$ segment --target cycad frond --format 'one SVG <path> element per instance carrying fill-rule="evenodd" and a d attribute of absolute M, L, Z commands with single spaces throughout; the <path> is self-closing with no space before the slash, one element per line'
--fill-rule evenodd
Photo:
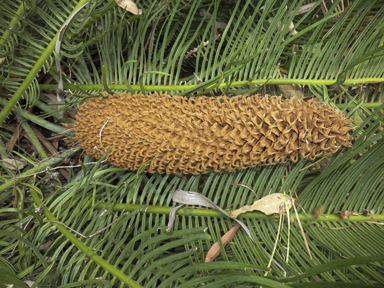
<path fill-rule="evenodd" d="M 8 169 L 2 168 L 0 192 L 2 203 L 0 225 L 1 262 L 14 279 L 33 279 L 35 286 L 52 285 L 104 286 L 187 287 L 203 285 L 210 287 L 255 287 L 281 287 L 311 284 L 350 286 L 383 285 L 383 233 L 384 210 L 383 157 L 384 153 L 382 100 L 384 92 L 376 83 L 383 82 L 383 1 L 317 1 L 304 15 L 297 12 L 307 1 L 182 1 L 138 2 L 143 15 L 131 15 L 111 1 L 91 1 L 73 20 L 64 35 L 61 52 L 67 103 L 64 107 L 76 106 L 87 97 L 101 96 L 107 91 L 132 93 L 158 91 L 174 95 L 235 95 L 254 93 L 280 95 L 280 84 L 309 85 L 303 93 L 343 109 L 347 117 L 354 116 L 353 147 L 340 150 L 334 156 L 314 161 L 304 161 L 200 175 L 165 175 L 126 171 L 103 162 L 89 163 L 88 158 L 71 172 L 66 185 L 52 176 L 41 178 L 67 156 L 71 157 L 77 153 L 75 148 L 49 160 L 27 155 L 28 166 L 23 174 L 15 175 Z M 39 70 L 51 71 L 52 77 L 58 79 L 54 63 L 53 45 L 63 24 L 73 12 L 86 1 L 7 1 L 0 16 L 1 41 L 1 84 L 2 91 L 0 119 L 1 123 L 23 95 L 29 104 L 38 103 L 41 89 L 56 90 L 56 85 L 38 84 Z M 200 192 L 225 210 L 237 209 L 271 193 L 297 194 L 298 213 L 312 258 L 309 254 L 296 216 L 290 211 L 295 221 L 289 225 L 285 217 L 279 229 L 279 218 L 259 212 L 244 213 L 239 217 L 250 230 L 256 244 L 241 229 L 212 263 L 204 263 L 207 251 L 233 226 L 233 221 L 212 209 L 189 207 L 179 209 L 172 232 L 165 232 L 170 211 L 177 205 L 171 200 L 175 189 Z M 322 205 L 324 214 L 315 220 L 312 213 Z M 11 128 L 3 125 L 2 136 L 8 140 Z M 343 219 L 337 214 L 342 213 L 366 213 Z M 34 119 L 25 111 L 16 107 L 15 113 Z M 64 128 L 47 125 L 48 129 L 63 133 Z M 272 253 L 271 271 L 265 276 Z M 17 195 L 19 201 L 14 203 L 8 199 Z M 218 28 L 218 21 L 227 24 Z"/>

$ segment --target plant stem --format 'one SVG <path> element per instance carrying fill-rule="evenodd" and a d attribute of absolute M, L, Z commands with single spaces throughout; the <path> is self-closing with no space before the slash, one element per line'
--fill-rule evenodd
<path fill-rule="evenodd" d="M 281 79 L 261 79 L 253 80 L 251 84 L 258 85 L 264 85 L 268 80 L 268 85 L 273 84 L 277 85 L 282 84 L 314 85 L 331 85 L 336 83 L 336 79 L 326 80 L 300 79 L 292 79 L 285 78 Z M 146 85 L 144 87 L 146 91 L 184 91 L 195 87 L 197 85 L 173 85 L 169 86 L 163 85 Z M 71 84 L 66 84 L 63 89 L 80 90 L 76 88 L 79 87 L 84 90 L 95 90 L 104 91 L 104 84 L 81 84 L 77 85 Z M 351 85 L 365 83 L 377 83 L 384 82 L 384 78 L 363 78 L 359 79 L 348 79 L 341 85 Z M 123 91 L 127 90 L 126 84 L 108 84 L 108 88 L 112 90 L 118 90 Z M 232 83 L 229 87 L 237 87 L 248 86 L 247 81 L 238 81 Z M 41 90 L 55 90 L 57 85 L 49 84 L 47 85 L 41 85 L 39 86 Z M 136 91 L 140 91 L 140 85 L 131 85 L 132 89 Z M 225 83 L 221 83 L 217 88 L 225 88 L 229 86 Z"/>
<path fill-rule="evenodd" d="M 361 104 L 361 108 L 374 109 L 379 107 L 382 103 L 383 102 L 375 102 L 371 103 L 372 102 L 368 103 L 363 103 Z M 336 107 L 340 109 L 342 109 L 348 104 L 335 104 Z M 358 104 L 351 103 L 348 107 L 348 109 L 352 109 L 356 107 L 357 105 Z"/>
<path fill-rule="evenodd" d="M 99 256 L 88 247 L 84 244 L 78 239 L 67 229 L 61 224 L 56 223 L 52 223 L 60 232 L 80 250 L 101 267 L 126 284 L 130 287 L 143 287 L 123 273 L 123 272 L 112 265 L 110 263 Z M 37 206 L 42 207 L 42 202 L 39 198 L 36 192 L 31 189 L 30 191 L 33 198 Z M 48 220 L 58 222 L 48 209 L 44 207 L 44 214 Z"/>
<path fill-rule="evenodd" d="M 39 58 L 31 69 L 26 77 L 4 108 L 0 113 L 0 125 L 3 123 L 7 116 L 28 88 L 30 84 L 35 78 L 38 74 L 44 64 L 54 51 L 56 41 L 61 30 L 60 28 Z M 77 5 L 74 8 L 71 14 L 78 10 L 83 4 L 87 2 L 87 0 L 79 0 Z M 19 8 L 18 12 L 21 9 Z"/>
<path fill-rule="evenodd" d="M 25 11 L 24 2 L 22 2 L 16 12 L 16 16 L 13 17 L 9 24 L 9 28 L 5 30 L 3 35 L 1 39 L 0 40 L 0 49 L 5 50 L 7 42 L 10 37 L 12 33 L 11 29 L 16 26 L 19 21 L 18 16 L 20 17 L 24 12 Z"/>
<path fill-rule="evenodd" d="M 275 240 L 274 246 L 271 254 L 270 257 L 267 267 L 270 268 L 276 249 L 279 239 L 280 233 L 282 222 L 283 215 L 281 214 L 279 218 L 279 225 L 277 230 L 277 234 Z M 265 278 L 268 275 L 269 271 L 266 271 L 264 275 Z M 289 223 L 289 220 L 288 221 Z"/>
<path fill-rule="evenodd" d="M 1 192 L 11 187 L 16 183 L 23 181 L 25 178 L 34 176 L 34 174 L 44 171 L 48 166 L 52 166 L 57 164 L 61 162 L 66 157 L 70 157 L 74 155 L 79 149 L 79 147 L 75 147 L 71 149 L 66 151 L 59 155 L 46 160 L 46 161 L 42 162 L 37 166 L 9 180 L 0 186 L 0 192 Z"/>
<path fill-rule="evenodd" d="M 290 242 L 290 228 L 291 230 L 290 223 L 291 223 L 290 218 L 290 214 L 289 209 L 290 211 L 290 204 L 292 204 L 287 201 L 289 201 L 286 195 L 285 190 L 284 191 L 284 200 L 286 208 L 286 214 L 288 226 L 287 235 L 287 249 L 286 264 L 288 265 L 289 260 Z M 286 277 L 286 271 L 284 271 L 284 277 Z M 293 204 L 294 206 L 294 203 Z"/>
<path fill-rule="evenodd" d="M 188 216 L 213 217 L 227 217 L 218 211 L 210 209 L 179 208 L 176 213 L 177 215 Z M 300 220 L 305 221 L 311 221 L 315 222 L 322 221 L 331 221 L 346 222 L 338 215 L 334 214 L 322 215 L 316 219 L 313 218 L 313 214 L 299 214 Z M 384 221 L 384 214 L 376 214 L 378 215 L 362 216 L 364 215 L 355 216 L 351 216 L 347 221 L 353 222 L 358 221 Z M 169 214 L 174 207 L 155 206 L 145 205 L 145 213 L 164 214 Z M 237 218 L 260 219 L 271 219 L 276 220 L 277 218 L 273 215 L 266 215 L 261 212 L 247 212 L 242 214 Z M 113 211 L 123 211 L 131 212 L 143 206 L 143 204 L 117 204 L 113 206 Z M 109 209 L 110 206 L 105 203 L 99 203 L 93 207 L 95 209 Z M 227 213 L 230 213 L 234 210 L 226 210 Z M 292 217 L 296 218 L 295 217 L 292 213 Z"/>

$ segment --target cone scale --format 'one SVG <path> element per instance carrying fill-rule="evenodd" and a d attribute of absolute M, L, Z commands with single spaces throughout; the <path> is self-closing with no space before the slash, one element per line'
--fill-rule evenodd
<path fill-rule="evenodd" d="M 231 97 L 187 97 L 163 95 L 155 94 L 148 95 L 123 94 L 92 98 L 82 104 L 76 118 L 75 130 L 77 138 L 82 148 L 91 155 L 99 159 L 107 149 L 113 145 L 113 149 L 107 156 L 107 161 L 116 166 L 137 171 L 144 163 L 150 161 L 146 171 L 173 174 L 201 174 L 213 171 L 244 169 L 260 165 L 267 165 L 293 161 L 310 159 L 335 153 L 342 146 L 350 147 L 352 138 L 349 134 L 352 120 L 346 118 L 342 112 L 337 112 L 327 104 L 308 102 L 294 98 L 284 100 L 280 97 L 262 96 L 258 95 Z"/>

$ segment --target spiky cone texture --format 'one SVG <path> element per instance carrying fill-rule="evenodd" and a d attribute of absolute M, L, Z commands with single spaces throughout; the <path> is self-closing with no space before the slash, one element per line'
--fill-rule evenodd
<path fill-rule="evenodd" d="M 116 166 L 134 170 L 139 169 L 144 163 L 149 162 L 147 171 L 171 174 L 198 174 L 213 171 L 244 169 L 258 165 L 275 164 L 289 160 L 296 162 L 300 157 L 304 160 L 334 153 L 342 146 L 352 146 L 349 142 L 352 138 L 349 134 L 351 120 L 346 118 L 342 112 L 337 112 L 328 105 L 307 102 L 293 98 L 284 100 L 280 97 L 262 97 L 258 95 L 234 97 L 185 97 L 162 94 L 142 95 L 121 94 L 90 99 L 81 105 L 75 124 L 76 136 L 82 148 L 91 155 L 99 159 L 107 149 L 114 145 L 114 147 L 107 156 L 107 161 Z"/>

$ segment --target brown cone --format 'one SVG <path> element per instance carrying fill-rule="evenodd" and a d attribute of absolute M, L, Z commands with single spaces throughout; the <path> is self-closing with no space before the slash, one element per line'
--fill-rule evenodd
<path fill-rule="evenodd" d="M 124 94 L 89 99 L 81 105 L 75 124 L 76 137 L 85 151 L 98 159 L 111 145 L 115 146 L 107 156 L 108 162 L 116 166 L 136 170 L 146 162 L 152 160 L 147 168 L 147 172 L 155 172 L 171 174 L 198 174 L 213 171 L 244 169 L 258 165 L 275 164 L 289 160 L 296 162 L 300 157 L 304 160 L 335 153 L 341 146 L 351 147 L 350 141 L 352 138 L 349 134 L 351 120 L 346 118 L 342 112 L 337 112 L 328 105 L 307 102 L 293 98 L 284 100 L 280 97 L 241 96 L 237 97 L 187 97 L 163 95 L 154 94 L 150 95 Z"/>

